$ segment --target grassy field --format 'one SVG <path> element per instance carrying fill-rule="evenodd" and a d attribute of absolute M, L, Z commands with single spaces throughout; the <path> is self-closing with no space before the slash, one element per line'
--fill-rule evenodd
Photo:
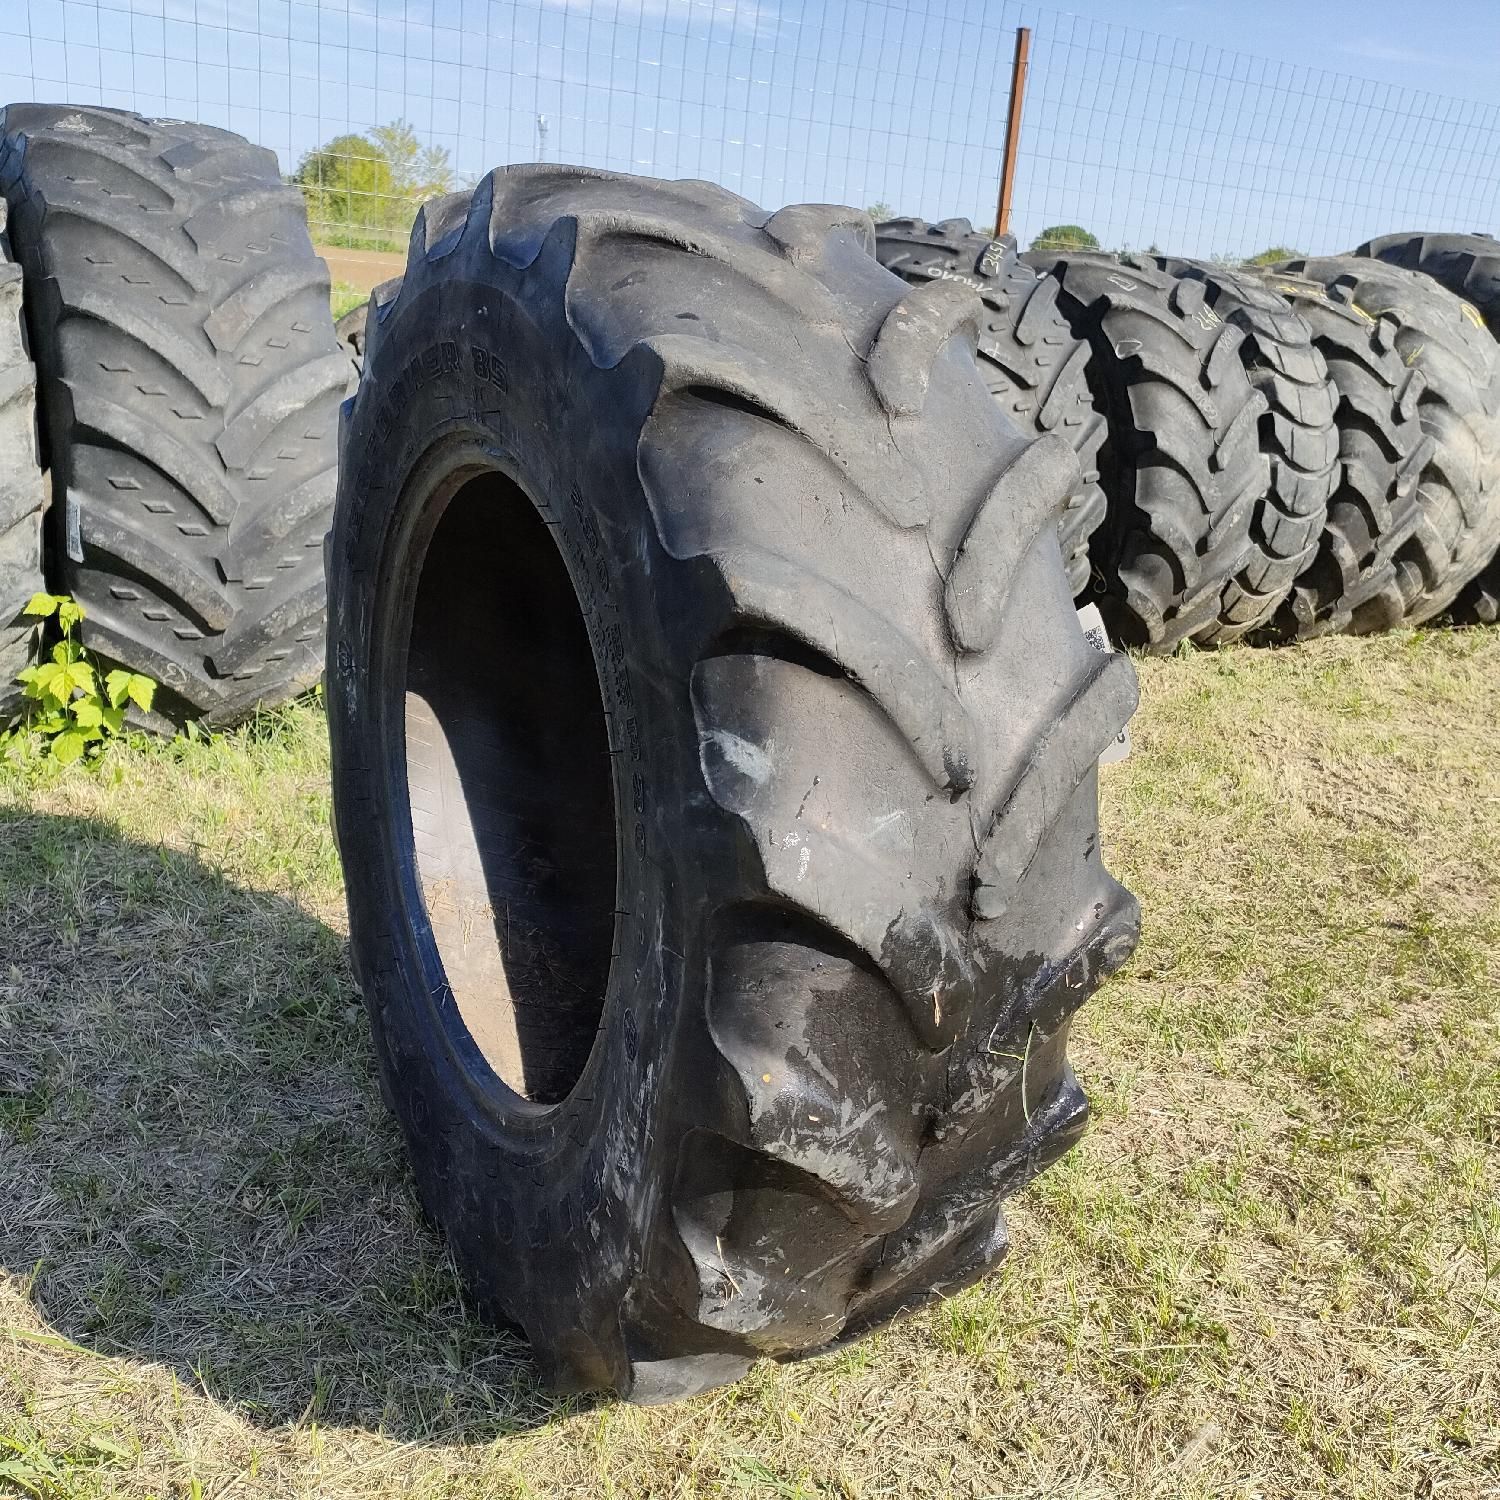
<path fill-rule="evenodd" d="M 1479 1497 L 1500 1491 L 1500 630 L 1424 633 L 1146 663 L 1132 760 L 1105 772 L 1103 822 L 1113 868 L 1141 896 L 1147 927 L 1135 959 L 1082 1013 L 1074 1053 L 1097 1114 L 1083 1146 L 1012 1205 L 1013 1256 L 985 1284 L 846 1353 L 790 1368 L 762 1364 L 741 1385 L 665 1410 L 550 1399 L 536 1388 L 523 1346 L 470 1320 L 440 1242 L 423 1225 L 371 1073 L 365 1027 L 345 961 L 339 868 L 329 834 L 323 719 L 308 705 L 209 744 L 117 747 L 97 774 L 24 759 L 0 772 L 0 1487 L 50 1496 L 594 1496 Z"/>
<path fill-rule="evenodd" d="M 335 320 L 368 300 L 368 293 L 362 291 L 348 282 L 333 281 L 330 291 L 330 301 L 332 314 Z"/>

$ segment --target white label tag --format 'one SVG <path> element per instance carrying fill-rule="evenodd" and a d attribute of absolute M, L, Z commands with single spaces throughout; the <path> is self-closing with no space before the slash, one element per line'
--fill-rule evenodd
<path fill-rule="evenodd" d="M 1104 621 L 1096 605 L 1090 603 L 1077 610 L 1079 622 L 1086 639 L 1094 649 L 1107 654 L 1112 653 L 1115 649 L 1110 641 Z M 1100 765 L 1114 764 L 1126 759 L 1130 753 L 1129 731 L 1126 725 L 1105 750 L 1098 761 Z"/>
<path fill-rule="evenodd" d="M 66 548 L 68 557 L 76 563 L 82 564 L 84 560 L 83 548 L 81 538 L 81 523 L 80 508 L 76 499 L 70 493 L 65 502 Z"/>

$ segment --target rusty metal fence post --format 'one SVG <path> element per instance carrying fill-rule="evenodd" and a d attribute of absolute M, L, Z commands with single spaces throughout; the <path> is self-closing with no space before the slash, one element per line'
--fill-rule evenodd
<path fill-rule="evenodd" d="M 1030 27 L 1018 27 L 1017 32 L 1009 103 L 1006 142 L 1002 164 L 995 230 L 997 236 L 1008 232 L 1028 63 L 1031 32 Z"/>

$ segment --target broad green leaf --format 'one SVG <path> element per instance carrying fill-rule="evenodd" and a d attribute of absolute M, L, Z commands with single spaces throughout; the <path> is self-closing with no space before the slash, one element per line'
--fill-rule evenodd
<path fill-rule="evenodd" d="M 111 733 L 117 735 L 123 733 L 124 721 L 124 709 L 119 707 L 107 707 L 102 709 L 101 717 L 103 726 Z"/>
<path fill-rule="evenodd" d="M 103 708 L 96 697 L 88 697 L 74 702 L 71 706 L 77 725 L 84 729 L 95 729 L 102 723 Z"/>
<path fill-rule="evenodd" d="M 129 698 L 143 711 L 150 711 L 157 685 L 153 679 L 142 674 L 131 674 L 128 685 Z"/>
<path fill-rule="evenodd" d="M 105 688 L 110 706 L 117 708 L 122 707 L 126 699 L 132 674 L 128 670 L 116 668 L 110 671 L 105 678 Z"/>
<path fill-rule="evenodd" d="M 66 669 L 70 685 L 75 689 L 87 695 L 94 695 L 96 691 L 96 680 L 93 667 L 85 661 L 72 662 Z"/>
<path fill-rule="evenodd" d="M 28 688 L 34 687 L 39 701 L 49 697 L 60 704 L 65 703 L 71 694 L 66 679 L 67 667 L 56 662 L 45 662 L 36 667 L 36 674 Z"/>
<path fill-rule="evenodd" d="M 53 738 L 51 748 L 53 757 L 61 764 L 71 764 L 80 759 L 86 747 L 86 737 L 78 730 L 69 729 L 58 734 Z"/>
<path fill-rule="evenodd" d="M 61 601 L 59 597 L 43 592 L 36 592 L 29 600 L 23 611 L 25 615 L 43 618 L 50 617 L 57 609 Z"/>
<path fill-rule="evenodd" d="M 73 627 L 86 617 L 86 612 L 83 606 L 69 598 L 64 597 L 59 602 L 57 611 L 60 624 L 65 633 L 70 632 Z"/>

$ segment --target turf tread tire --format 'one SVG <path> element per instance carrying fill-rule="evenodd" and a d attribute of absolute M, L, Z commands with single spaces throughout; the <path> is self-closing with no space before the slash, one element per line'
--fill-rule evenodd
<path fill-rule="evenodd" d="M 95 652 L 158 679 L 157 709 L 166 719 L 224 725 L 297 694 L 317 680 L 325 618 L 321 547 L 334 497 L 338 408 L 348 371 L 332 329 L 327 268 L 312 251 L 301 195 L 281 182 L 275 156 L 227 131 L 98 108 L 18 103 L 0 116 L 0 190 L 9 200 L 14 241 L 25 272 L 28 326 L 41 381 L 42 441 L 54 493 L 49 554 L 56 583 L 86 606 L 84 638 Z"/>
<path fill-rule="evenodd" d="M 1057 528 L 1074 597 L 1084 594 L 1090 577 L 1089 540 L 1105 519 L 1106 501 L 1099 483 L 1099 453 L 1105 437 L 1104 419 L 1095 407 L 1086 375 L 1089 347 L 1074 336 L 1056 306 L 1056 285 L 1019 259 L 1013 237 L 992 238 L 975 232 L 967 219 L 949 219 L 932 225 L 920 219 L 896 219 L 876 224 L 877 256 L 882 264 L 915 286 L 934 279 L 954 280 L 974 288 L 987 310 L 977 345 L 992 396 L 1026 431 L 1061 434 L 1079 455 L 1082 483 L 1069 495 Z"/>
<path fill-rule="evenodd" d="M 755 1357 L 821 1349 L 982 1273 L 1007 1246 L 1000 1202 L 1076 1138 L 1087 1108 L 1064 1052 L 1070 1014 L 1135 943 L 1137 908 L 1099 861 L 1095 764 L 1136 701 L 1129 660 L 1092 649 L 1080 628 L 1051 531 L 1080 470 L 1055 434 L 1028 442 L 993 402 L 973 354 L 983 306 L 967 287 L 906 285 L 873 260 L 865 215 L 812 204 L 769 215 L 718 187 L 547 166 L 505 168 L 419 214 L 400 292 L 370 313 L 364 379 L 346 414 L 345 463 L 330 548 L 329 695 L 336 825 L 348 877 L 352 954 L 420 1190 L 482 1307 L 521 1323 L 552 1382 L 663 1401 L 739 1376 Z M 431 727 L 423 709 L 414 751 L 399 602 L 416 567 L 405 539 L 472 453 L 511 465 L 570 568 L 604 699 L 621 865 L 610 974 L 598 1033 L 571 1091 L 522 1129 L 502 1090 L 477 1103 L 472 1041 L 451 1041 L 429 952 L 435 910 L 418 900 Z M 496 592 L 480 556 L 473 595 L 444 575 L 443 622 Z M 465 684 L 453 722 L 472 723 L 484 698 Z M 389 766 L 404 735 L 408 792 L 393 791 Z M 505 807 L 505 780 L 486 760 L 486 800 Z"/>
<path fill-rule="evenodd" d="M 1102 580 L 1101 608 L 1114 636 L 1129 645 L 1165 654 L 1187 639 L 1208 647 L 1234 639 L 1256 623 L 1244 617 L 1263 563 L 1252 528 L 1269 483 L 1269 462 L 1259 447 L 1259 425 L 1267 400 L 1251 384 L 1239 354 L 1243 335 L 1212 311 L 1203 283 L 1169 274 L 1145 256 L 1114 257 L 1096 252 L 1029 252 L 1026 261 L 1058 282 L 1058 304 L 1076 335 L 1090 343 L 1089 379 L 1108 430 L 1099 463 L 1109 514 L 1093 545 L 1094 565 Z"/>

